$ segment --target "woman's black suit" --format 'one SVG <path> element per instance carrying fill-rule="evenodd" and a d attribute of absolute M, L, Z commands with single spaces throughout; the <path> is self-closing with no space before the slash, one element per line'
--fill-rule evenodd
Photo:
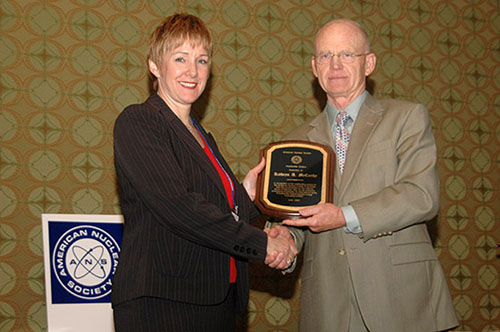
<path fill-rule="evenodd" d="M 236 258 L 237 275 L 235 308 L 239 312 L 247 307 L 249 288 L 247 259 L 264 261 L 266 255 L 267 237 L 263 231 L 248 224 L 258 217 L 259 213 L 245 191 L 234 176 L 217 148 L 213 137 L 201 128 L 203 134 L 214 153 L 235 184 L 235 198 L 240 218 L 238 223 L 232 216 L 226 195 L 218 173 L 203 150 L 184 125 L 157 94 L 153 94 L 142 104 L 129 106 L 119 115 L 114 128 L 114 155 L 121 207 L 125 221 L 121 252 L 113 283 L 112 300 L 113 306 L 134 299 L 146 296 L 199 305 L 210 305 L 222 302 L 229 291 L 229 267 L 230 255 Z"/>

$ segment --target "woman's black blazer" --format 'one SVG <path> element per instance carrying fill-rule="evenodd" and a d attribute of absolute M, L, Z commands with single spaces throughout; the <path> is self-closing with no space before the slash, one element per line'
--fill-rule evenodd
<path fill-rule="evenodd" d="M 112 296 L 112 305 L 143 296 L 158 297 L 195 304 L 219 304 L 227 294 L 229 285 L 229 261 L 230 255 L 236 258 L 237 274 L 237 310 L 243 310 L 247 307 L 249 289 L 247 259 L 264 261 L 266 255 L 267 237 L 263 231 L 249 224 L 259 216 L 258 211 L 227 165 L 219 151 L 212 136 L 201 129 L 209 145 L 235 184 L 235 199 L 239 209 L 240 221 L 234 221 L 220 177 L 203 150 L 184 125 L 157 94 L 153 94 L 142 104 L 128 106 L 118 117 L 114 127 L 114 159 L 119 191 L 120 203 L 125 222 L 120 256 L 113 281 Z"/>

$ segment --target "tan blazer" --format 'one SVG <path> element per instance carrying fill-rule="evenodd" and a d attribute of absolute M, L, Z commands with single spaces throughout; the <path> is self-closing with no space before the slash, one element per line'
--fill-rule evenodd
<path fill-rule="evenodd" d="M 338 206 L 352 205 L 360 221 L 364 233 L 359 235 L 347 233 L 342 229 L 316 233 L 294 229 L 298 246 L 305 251 L 301 277 L 302 281 L 300 316 L 300 332 L 347 332 L 350 312 L 349 295 L 350 274 L 361 313 L 370 332 L 412 332 L 439 331 L 454 327 L 458 324 L 446 281 L 431 242 L 425 222 L 437 214 L 439 202 L 439 185 L 436 167 L 437 154 L 428 113 L 423 105 L 393 100 L 378 100 L 368 94 L 353 127 L 343 176 L 339 176 L 338 167 L 335 177 L 334 202 Z M 326 111 L 302 125 L 284 138 L 312 141 L 335 147 Z"/>

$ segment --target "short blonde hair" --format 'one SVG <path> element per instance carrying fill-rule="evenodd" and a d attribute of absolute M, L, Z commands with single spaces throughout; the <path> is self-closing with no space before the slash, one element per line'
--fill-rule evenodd
<path fill-rule="evenodd" d="M 185 42 L 189 42 L 191 46 L 195 47 L 200 45 L 205 48 L 209 55 L 212 56 L 213 45 L 210 32 L 202 20 L 195 16 L 183 13 L 178 13 L 166 18 L 153 32 L 149 40 L 148 47 L 148 53 L 147 60 L 152 62 L 160 67 L 165 53 L 180 46 Z"/>

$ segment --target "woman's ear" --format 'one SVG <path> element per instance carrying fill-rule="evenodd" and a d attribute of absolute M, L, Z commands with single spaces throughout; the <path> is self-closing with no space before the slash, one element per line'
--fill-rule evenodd
<path fill-rule="evenodd" d="M 157 65 L 150 59 L 148 61 L 148 66 L 151 73 L 157 78 L 161 77 L 160 76 L 160 73 Z"/>

